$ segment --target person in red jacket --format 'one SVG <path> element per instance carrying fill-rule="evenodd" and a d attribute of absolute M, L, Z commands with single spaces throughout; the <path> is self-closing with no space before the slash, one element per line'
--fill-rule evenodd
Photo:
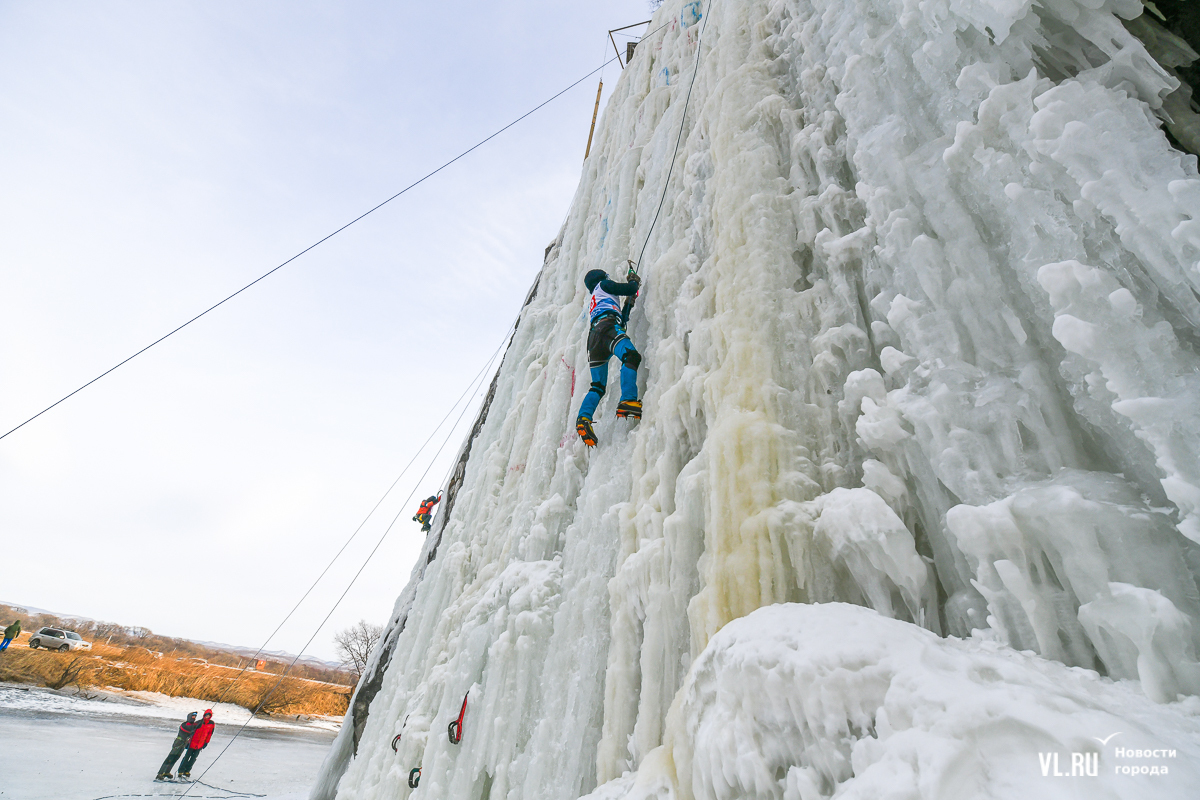
<path fill-rule="evenodd" d="M 185 722 L 180 725 L 169 755 L 160 768 L 156 780 L 171 780 L 171 771 L 176 762 L 189 744 L 201 723 L 196 721 L 197 712 L 190 712 Z"/>
<path fill-rule="evenodd" d="M 211 738 L 215 725 L 212 721 L 213 712 L 210 708 L 204 712 L 203 718 L 190 740 L 187 751 L 180 764 L 177 778 L 185 780 L 190 779 L 190 772 L 201 750 L 207 746 Z"/>
<path fill-rule="evenodd" d="M 422 524 L 422 532 L 426 532 L 430 531 L 432 522 L 433 508 L 440 501 L 441 493 L 436 496 L 431 496 L 423 501 L 419 506 L 418 513 L 412 518 Z"/>

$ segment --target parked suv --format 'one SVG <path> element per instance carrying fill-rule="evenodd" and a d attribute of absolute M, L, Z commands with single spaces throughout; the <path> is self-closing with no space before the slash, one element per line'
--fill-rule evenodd
<path fill-rule="evenodd" d="M 91 650 L 91 643 L 84 641 L 76 632 L 48 627 L 43 627 L 29 639 L 29 647 L 36 649 L 41 646 L 47 649 L 63 651 L 74 650 Z"/>

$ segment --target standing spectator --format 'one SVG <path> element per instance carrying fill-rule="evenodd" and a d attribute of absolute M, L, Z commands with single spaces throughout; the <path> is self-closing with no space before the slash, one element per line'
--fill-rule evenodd
<path fill-rule="evenodd" d="M 192 736 L 186 753 L 180 765 L 178 775 L 179 779 L 190 779 L 190 772 L 201 750 L 207 746 L 211 738 L 215 725 L 212 721 L 212 709 L 210 709 L 205 711 L 199 727 Z"/>
<path fill-rule="evenodd" d="M 0 651 L 6 650 L 12 640 L 18 636 L 21 631 L 21 622 L 17 620 L 3 630 L 3 641 L 0 645 Z"/>
<path fill-rule="evenodd" d="M 181 724 L 168 756 L 160 768 L 155 780 L 170 780 L 172 776 L 171 772 L 175 764 L 189 744 L 196 730 L 200 727 L 201 723 L 196 721 L 197 712 L 189 713 L 185 722 Z"/>

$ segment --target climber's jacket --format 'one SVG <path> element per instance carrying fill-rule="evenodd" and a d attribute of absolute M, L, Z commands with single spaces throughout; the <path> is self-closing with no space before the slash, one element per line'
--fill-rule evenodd
<path fill-rule="evenodd" d="M 619 297 L 631 297 L 637 295 L 640 285 L 637 281 L 622 283 L 605 278 L 597 283 L 592 290 L 589 305 L 589 313 L 590 319 L 593 323 L 601 316 L 607 314 L 622 315 L 622 309 Z"/>
<path fill-rule="evenodd" d="M 431 514 L 433 506 L 437 504 L 440 500 L 440 495 L 438 496 L 431 496 L 427 498 L 421 503 L 417 513 L 418 516 Z"/>

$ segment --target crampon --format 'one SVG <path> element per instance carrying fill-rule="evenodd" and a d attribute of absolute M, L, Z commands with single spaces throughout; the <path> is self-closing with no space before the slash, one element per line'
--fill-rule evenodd
<path fill-rule="evenodd" d="M 616 417 L 621 418 L 640 419 L 642 412 L 642 404 L 640 400 L 626 400 L 619 403 L 616 410 Z"/>
<path fill-rule="evenodd" d="M 576 423 L 577 431 L 584 444 L 589 447 L 593 447 L 597 445 L 597 439 L 590 419 L 582 416 L 578 418 Z"/>

